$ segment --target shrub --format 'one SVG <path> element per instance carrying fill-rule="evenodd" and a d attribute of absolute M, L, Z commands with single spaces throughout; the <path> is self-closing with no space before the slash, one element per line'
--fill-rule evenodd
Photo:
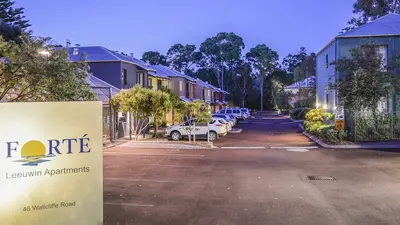
<path fill-rule="evenodd" d="M 326 131 L 324 140 L 329 144 L 339 144 L 343 143 L 343 142 L 347 136 L 347 134 L 345 131 L 341 130 L 336 130 L 332 128 L 331 128 L 327 130 Z"/>
<path fill-rule="evenodd" d="M 306 115 L 305 118 L 307 121 L 314 122 L 322 122 L 324 117 L 324 110 L 322 109 L 314 109 L 310 110 Z"/>
<path fill-rule="evenodd" d="M 326 143 L 331 144 L 341 144 L 347 137 L 347 133 L 344 131 L 335 130 L 334 125 L 324 120 L 324 114 L 325 116 L 327 118 L 332 118 L 334 114 L 325 114 L 324 113 L 323 110 L 319 109 L 318 110 L 312 109 L 314 110 L 310 110 L 310 112 L 306 114 L 306 119 L 303 124 L 304 124 L 305 131 L 325 141 Z"/>
<path fill-rule="evenodd" d="M 300 112 L 298 116 L 299 120 L 304 120 L 305 119 L 305 115 L 312 109 L 309 108 L 303 108 Z"/>
<path fill-rule="evenodd" d="M 307 114 L 310 110 L 310 108 L 297 108 L 293 109 L 293 110 L 291 114 L 291 118 L 295 119 L 296 120 L 304 120 L 305 118 L 306 112 Z"/>
<path fill-rule="evenodd" d="M 324 115 L 325 118 L 329 120 L 334 120 L 335 116 L 335 114 L 327 112 L 325 112 Z"/>

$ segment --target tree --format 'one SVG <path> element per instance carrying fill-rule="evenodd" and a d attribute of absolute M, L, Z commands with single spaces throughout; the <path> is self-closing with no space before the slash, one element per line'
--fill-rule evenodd
<path fill-rule="evenodd" d="M 187 70 L 191 70 L 191 67 L 195 65 L 195 63 L 199 61 L 201 59 L 202 55 L 201 53 L 196 51 L 196 46 L 194 45 L 188 45 L 176 44 L 172 46 L 171 46 L 167 53 L 166 58 L 167 56 L 167 61 L 171 67 L 171 68 L 175 70 L 183 73 L 186 74 L 191 73 Z"/>
<path fill-rule="evenodd" d="M 292 108 L 289 101 L 292 97 L 291 93 L 285 92 L 286 91 L 281 91 L 277 93 L 276 94 L 276 101 L 275 99 L 276 106 L 276 110 L 283 112 L 287 112 Z"/>
<path fill-rule="evenodd" d="M 16 26 L 20 28 L 24 31 L 31 26 L 29 23 L 29 21 L 25 19 L 24 12 L 24 8 L 15 8 L 13 7 L 15 3 L 14 1 L 8 0 L 0 0 L 0 19 L 4 22 L 9 24 L 13 26 Z"/>
<path fill-rule="evenodd" d="M 239 90 L 238 91 L 240 101 L 240 105 L 243 109 L 245 106 L 245 101 L 247 97 L 252 84 L 252 79 L 251 72 L 252 74 L 251 66 L 249 63 L 244 61 L 245 60 L 240 60 L 238 64 L 235 67 L 235 71 L 238 73 L 234 77 L 235 90 Z"/>
<path fill-rule="evenodd" d="M 152 117 L 157 121 L 158 118 L 163 116 L 166 111 L 171 107 L 168 94 L 158 90 L 154 90 L 146 88 L 141 87 L 139 84 L 130 89 L 122 91 L 113 97 L 111 101 L 111 105 L 115 108 L 122 112 L 129 113 L 131 119 L 136 117 L 137 122 L 135 127 L 130 126 L 130 135 L 132 135 L 132 130 L 134 133 L 135 140 L 137 140 L 140 133 L 141 133 L 149 126 L 150 122 L 147 118 Z"/>
<path fill-rule="evenodd" d="M 162 86 L 161 86 L 160 90 L 167 94 L 168 94 L 172 111 L 172 123 L 174 124 L 176 119 L 179 119 L 177 120 L 181 121 L 181 119 L 178 115 L 178 118 L 175 118 L 176 111 L 178 111 L 184 107 L 184 105 L 178 94 L 177 94 L 174 92 L 169 88 Z"/>
<path fill-rule="evenodd" d="M 5 0 L 0 0 L 0 34 L 6 41 L 11 40 L 18 42 L 18 38 L 23 32 L 27 32 L 27 30 L 30 26 L 29 21 L 25 19 L 24 12 L 24 8 L 14 8 L 15 1 Z"/>
<path fill-rule="evenodd" d="M 400 0 L 357 0 L 353 5 L 353 13 L 357 15 L 348 21 L 347 27 L 342 30 L 347 31 L 353 29 L 362 25 L 368 22 L 376 19 L 390 13 L 400 13 Z"/>
<path fill-rule="evenodd" d="M 197 130 L 199 128 L 196 128 L 196 123 L 209 123 L 211 118 L 211 113 L 210 106 L 206 104 L 204 104 L 204 102 L 200 100 L 196 100 L 192 102 L 186 102 L 183 107 L 179 108 L 179 113 L 184 116 L 186 122 L 187 121 L 192 121 L 187 127 L 186 125 L 184 130 L 185 130 L 189 138 L 189 142 L 191 141 L 191 137 L 193 133 L 193 131 Z M 195 137 L 194 135 L 194 139 L 195 141 Z"/>
<path fill-rule="evenodd" d="M 306 58 L 307 56 L 307 52 L 305 47 L 301 47 L 298 53 L 294 54 L 295 55 L 290 54 L 284 58 L 283 59 L 282 63 L 283 69 L 284 69 L 289 73 L 293 73 L 295 68 L 301 64 Z"/>
<path fill-rule="evenodd" d="M 0 55 L 4 56 L 0 63 L 0 100 L 11 102 L 24 101 L 71 101 L 94 100 L 95 96 L 87 82 L 88 76 L 88 67 L 87 63 L 83 61 L 77 62 L 71 62 L 66 51 L 61 50 L 55 51 L 45 45 L 50 40 L 46 38 L 21 37 L 21 43 L 17 45 L 14 41 L 6 42 L 0 37 Z"/>
<path fill-rule="evenodd" d="M 205 69 L 209 69 L 213 72 L 217 79 L 218 87 L 225 89 L 224 74 L 225 68 L 231 69 L 231 68 L 235 61 L 239 60 L 241 56 L 241 53 L 245 46 L 242 38 L 234 33 L 220 32 L 215 37 L 207 38 L 200 46 L 200 50 L 203 55 L 200 65 Z"/>
<path fill-rule="evenodd" d="M 316 54 L 314 53 L 309 54 L 311 55 L 306 56 L 302 63 L 299 64 L 294 70 L 294 81 L 299 83 L 300 85 L 298 86 L 299 90 L 298 94 L 300 98 L 301 99 L 306 98 L 310 98 L 310 100 L 305 101 L 308 102 L 312 102 L 315 100 L 316 92 L 316 84 L 315 80 L 316 72 Z M 307 88 L 302 88 L 303 82 L 301 81 L 308 81 Z"/>
<path fill-rule="evenodd" d="M 330 82 L 330 89 L 338 89 L 339 104 L 346 107 L 352 114 L 364 111 L 372 112 L 373 117 L 375 118 L 378 110 L 378 104 L 385 98 L 392 96 L 400 91 L 400 82 L 398 78 L 398 65 L 394 64 L 400 61 L 395 59 L 391 67 L 385 69 L 382 65 L 382 55 L 378 54 L 377 51 L 376 46 L 372 45 L 368 46 L 365 46 L 361 49 L 353 49 L 351 52 L 351 58 L 342 58 L 333 63 L 339 73 L 339 77 L 337 81 L 333 76 Z M 378 125 L 378 121 L 374 122 Z"/>
<path fill-rule="evenodd" d="M 148 51 L 143 53 L 142 58 L 141 60 L 145 62 L 150 64 L 151 65 L 161 65 L 168 66 L 167 60 L 165 56 L 156 51 Z"/>
<path fill-rule="evenodd" d="M 260 44 L 255 47 L 250 49 L 250 51 L 246 54 L 246 58 L 250 63 L 252 67 L 252 70 L 255 76 L 259 79 L 260 83 L 259 89 L 260 95 L 260 111 L 263 111 L 264 80 L 266 76 L 270 75 L 276 68 L 278 64 L 279 57 L 278 53 L 274 51 L 268 47 L 264 44 Z"/>

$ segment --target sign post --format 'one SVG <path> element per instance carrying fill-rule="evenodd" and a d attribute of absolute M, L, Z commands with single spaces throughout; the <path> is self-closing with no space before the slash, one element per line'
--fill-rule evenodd
<path fill-rule="evenodd" d="M 344 130 L 345 125 L 344 122 L 344 108 L 341 106 L 337 106 L 335 114 L 335 129 L 338 130 Z"/>
<path fill-rule="evenodd" d="M 25 224 L 38 225 L 102 224 L 103 220 L 103 155 L 102 132 L 102 102 L 53 102 L 49 103 L 0 103 L 0 216 L 2 224 L 13 225 Z"/>

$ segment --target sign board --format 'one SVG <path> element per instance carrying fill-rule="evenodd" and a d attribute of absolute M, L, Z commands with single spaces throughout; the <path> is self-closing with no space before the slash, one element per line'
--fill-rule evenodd
<path fill-rule="evenodd" d="M 338 130 L 344 130 L 344 120 L 335 120 L 335 129 Z"/>
<path fill-rule="evenodd" d="M 103 218 L 103 172 L 102 127 L 102 102 L 68 102 L 54 103 L 0 103 L 0 212 L 1 224 L 14 225 L 26 224 L 33 225 L 41 225 L 102 224 Z"/>
<path fill-rule="evenodd" d="M 338 120 L 344 120 L 344 110 L 343 106 L 337 106 L 335 112 L 335 119 Z"/>

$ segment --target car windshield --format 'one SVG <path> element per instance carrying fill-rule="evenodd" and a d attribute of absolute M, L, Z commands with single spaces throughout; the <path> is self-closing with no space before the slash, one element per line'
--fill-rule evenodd
<path fill-rule="evenodd" d="M 227 121 L 223 119 L 222 119 L 218 121 L 222 124 L 227 124 Z"/>
<path fill-rule="evenodd" d="M 247 112 L 247 109 L 241 109 L 241 112 Z"/>

